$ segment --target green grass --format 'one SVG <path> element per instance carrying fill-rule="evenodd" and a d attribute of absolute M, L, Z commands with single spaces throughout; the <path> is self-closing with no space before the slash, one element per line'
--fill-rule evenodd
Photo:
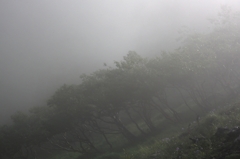
<path fill-rule="evenodd" d="M 167 127 L 166 130 L 155 136 L 151 139 L 145 139 L 148 140 L 131 148 L 127 150 L 123 151 L 123 154 L 129 154 L 132 158 L 130 159 L 149 159 L 151 155 L 157 155 L 158 158 L 165 159 L 171 158 L 192 159 L 192 158 L 196 159 L 200 159 L 208 157 L 212 155 L 216 155 L 216 153 L 220 153 L 216 149 L 216 145 L 218 142 L 211 138 L 215 133 L 218 127 L 226 127 L 231 128 L 240 125 L 240 102 L 235 103 L 208 113 L 205 117 L 202 118 L 199 125 L 195 122 L 193 122 L 189 129 L 184 132 L 190 132 L 186 135 L 181 135 L 185 133 L 178 129 L 178 127 L 172 126 Z M 196 137 L 201 138 L 205 138 L 197 144 L 193 144 L 189 137 L 196 138 Z M 237 154 L 231 154 L 225 158 L 232 159 L 237 158 L 240 156 Z M 179 125 L 184 126 L 188 123 L 186 122 Z M 122 159 L 127 159 L 128 157 L 122 157 Z"/>
<path fill-rule="evenodd" d="M 74 159 L 79 157 L 79 154 L 78 153 L 68 152 L 62 152 L 60 153 L 59 153 L 55 155 L 54 155 L 48 159 Z"/>
<path fill-rule="evenodd" d="M 181 159 L 201 159 L 209 155 L 214 154 L 213 147 L 215 143 L 211 140 L 211 136 L 215 133 L 218 127 L 228 127 L 230 128 L 235 126 L 240 125 L 240 102 L 238 101 L 231 104 L 219 104 L 209 109 L 214 110 L 207 113 L 203 111 L 194 105 L 190 107 L 201 116 L 200 123 L 196 122 L 196 114 L 191 111 L 183 104 L 175 108 L 181 117 L 181 121 L 174 123 L 166 120 L 158 113 L 155 114 L 152 119 L 155 125 L 159 129 L 157 133 L 151 133 L 146 137 L 134 143 L 129 143 L 120 135 L 112 135 L 114 136 L 109 135 L 109 139 L 112 144 L 114 148 L 105 153 L 97 155 L 95 158 L 94 157 L 86 158 L 102 159 L 149 159 L 151 155 L 156 155 L 156 158 L 166 159 L 170 158 L 171 159 L 181 157 Z M 76 159 L 81 158 L 78 154 L 74 153 L 68 153 L 64 152 L 48 159 Z M 203 137 L 207 139 L 197 144 L 192 144 L 188 137 Z M 140 135 L 134 124 L 130 124 L 126 126 L 132 133 Z M 108 149 L 106 143 L 100 139 L 97 144 L 97 147 L 104 149 Z M 147 131 L 147 127 L 141 119 L 138 123 L 143 130 Z M 230 156 L 226 156 L 231 159 L 237 158 L 235 154 Z"/>

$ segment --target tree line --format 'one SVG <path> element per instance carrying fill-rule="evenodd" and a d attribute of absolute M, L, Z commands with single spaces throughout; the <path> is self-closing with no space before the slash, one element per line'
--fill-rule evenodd
<path fill-rule="evenodd" d="M 171 52 L 162 52 L 160 56 L 149 58 L 143 57 L 131 50 L 121 61 L 116 61 L 113 68 L 108 67 L 99 70 L 89 75 L 85 74 L 81 75 L 81 84 L 77 85 L 64 85 L 57 90 L 49 99 L 46 106 L 34 107 L 30 109 L 29 114 L 18 112 L 12 116 L 13 125 L 5 125 L 0 128 L 0 158 L 32 158 L 42 151 L 64 150 L 70 152 L 77 152 L 81 154 L 96 153 L 104 151 L 98 145 L 97 141 L 101 140 L 110 149 L 114 147 L 111 141 L 111 136 L 122 136 L 129 142 L 134 142 L 152 132 L 156 132 L 160 129 L 153 119 L 155 114 L 159 114 L 168 121 L 175 123 L 181 121 L 181 116 L 176 108 L 182 103 L 193 113 L 197 115 L 199 114 L 193 109 L 194 105 L 203 111 L 208 111 L 211 106 L 218 104 L 226 99 L 235 98 L 240 92 L 240 43 L 239 16 L 233 20 L 226 16 L 228 14 L 223 12 L 221 17 L 222 23 L 214 29 L 211 33 L 205 34 L 193 34 L 186 37 L 181 48 Z M 130 123 L 139 133 L 133 133 L 128 126 Z M 140 126 L 139 121 L 142 121 Z"/>

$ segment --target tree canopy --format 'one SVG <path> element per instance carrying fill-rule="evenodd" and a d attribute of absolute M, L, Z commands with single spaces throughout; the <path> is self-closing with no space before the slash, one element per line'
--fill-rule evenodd
<path fill-rule="evenodd" d="M 130 51 L 121 61 L 115 61 L 115 68 L 109 68 L 101 69 L 89 75 L 83 74 L 81 77 L 82 83 L 78 85 L 64 85 L 57 90 L 49 99 L 46 106 L 35 107 L 31 109 L 29 115 L 19 112 L 12 116 L 13 125 L 2 126 L 0 130 L 0 150 L 1 158 L 8 157 L 14 158 L 21 157 L 27 158 L 33 156 L 42 149 L 46 150 L 62 150 L 84 154 L 103 151 L 96 143 L 99 139 L 112 148 L 113 146 L 110 140 L 111 135 L 119 135 L 125 138 L 128 142 L 134 141 L 150 132 L 158 131 L 160 129 L 153 119 L 154 114 L 160 114 L 162 118 L 174 123 L 182 121 L 177 108 L 182 103 L 191 110 L 192 105 L 199 107 L 201 111 L 206 111 L 210 109 L 212 104 L 226 100 L 230 97 L 234 97 L 240 93 L 240 32 L 238 28 L 240 27 L 240 21 L 239 16 L 230 17 L 226 8 L 220 16 L 220 21 L 223 25 L 217 25 L 216 29 L 207 34 L 193 34 L 186 38 L 182 47 L 172 52 L 163 52 L 160 57 L 148 58 L 142 57 L 134 51 Z M 132 132 L 128 125 L 131 123 L 139 132 Z M 219 101 L 215 98 L 220 95 L 225 97 Z M 139 119 L 143 121 L 144 125 L 138 123 Z"/>

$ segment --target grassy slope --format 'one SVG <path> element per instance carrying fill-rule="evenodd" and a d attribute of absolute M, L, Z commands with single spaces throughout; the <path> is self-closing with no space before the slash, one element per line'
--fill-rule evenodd
<path fill-rule="evenodd" d="M 232 128 L 240 125 L 240 102 L 239 101 L 229 104 L 210 112 L 204 117 L 201 119 L 199 124 L 196 122 L 192 122 L 188 129 L 183 132 L 179 131 L 178 127 L 168 127 L 163 133 L 158 135 L 154 137 L 154 144 L 144 144 L 137 145 L 133 148 L 124 152 L 123 151 L 122 159 L 141 159 L 156 158 L 167 159 L 171 158 L 173 159 L 177 158 L 186 159 L 193 159 L 211 158 L 211 156 L 217 156 L 221 153 L 221 149 L 227 149 L 227 147 L 219 147 L 219 145 L 225 142 L 225 138 L 220 139 L 216 139 L 214 135 L 219 127 L 225 127 Z M 237 153 L 224 157 L 229 159 L 232 158 L 240 158 L 240 157 Z M 199 142 L 195 143 L 188 138 L 199 139 Z M 232 144 L 233 140 L 228 143 L 224 143 L 223 145 Z M 200 139 L 204 139 L 201 142 Z M 184 127 L 184 124 L 181 125 Z"/>
<path fill-rule="evenodd" d="M 121 136 L 112 138 L 112 142 L 116 149 L 103 154 L 96 157 L 87 157 L 88 159 L 92 158 L 97 159 L 151 159 L 149 158 L 156 159 L 160 158 L 163 159 L 176 159 L 180 157 L 182 159 L 199 159 L 208 157 L 219 152 L 214 147 L 217 143 L 211 139 L 215 133 L 218 127 L 227 127 L 231 128 L 240 125 L 240 100 L 236 100 L 229 104 L 225 104 L 221 106 L 215 106 L 212 111 L 200 113 L 201 117 L 198 124 L 196 120 L 196 115 L 183 105 L 178 108 L 178 111 L 181 115 L 182 121 L 178 123 L 171 123 L 165 120 L 157 115 L 154 117 L 157 125 L 160 129 L 158 133 L 150 135 L 137 143 L 133 143 L 126 145 L 126 142 Z M 84 157 L 79 157 L 79 155 L 75 153 L 67 153 L 63 152 L 48 159 L 78 159 Z M 202 142 L 197 143 L 199 144 L 194 144 L 189 138 L 207 138 Z M 132 132 L 137 131 L 133 125 L 129 125 L 129 127 Z M 104 146 L 104 143 L 99 143 L 99 147 Z M 193 107 L 195 111 L 201 112 L 195 107 Z M 236 158 L 240 158 L 239 156 Z"/>
<path fill-rule="evenodd" d="M 240 101 L 236 100 L 230 104 L 224 104 L 223 106 L 217 107 L 211 111 L 207 113 L 202 113 L 202 117 L 199 122 L 193 120 L 195 116 L 183 107 L 178 109 L 181 113 L 183 118 L 181 123 L 173 124 L 166 121 L 161 121 L 159 126 L 162 128 L 161 133 L 159 133 L 147 138 L 140 142 L 125 147 L 120 151 L 116 152 L 112 152 L 104 154 L 93 159 L 147 159 L 152 158 L 159 159 L 157 158 L 165 159 L 174 158 L 188 159 L 197 158 L 195 159 L 206 158 L 218 154 L 218 150 L 215 146 L 220 141 L 212 139 L 214 135 L 219 127 L 226 127 L 231 128 L 240 125 Z M 204 138 L 204 140 L 196 144 L 188 138 Z M 230 157 L 225 157 L 230 159 L 231 155 Z"/>

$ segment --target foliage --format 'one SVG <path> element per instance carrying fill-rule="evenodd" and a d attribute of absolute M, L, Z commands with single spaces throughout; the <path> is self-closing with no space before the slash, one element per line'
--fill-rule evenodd
<path fill-rule="evenodd" d="M 240 133 L 238 125 L 240 124 L 239 118 L 240 108 L 240 102 L 238 101 L 226 107 L 217 109 L 213 112 L 210 112 L 207 116 L 203 118 L 199 124 L 193 123 L 190 133 L 186 135 L 181 134 L 177 136 L 162 139 L 155 137 L 155 143 L 149 146 L 143 145 L 133 151 L 122 152 L 127 154 L 132 153 L 132 157 L 140 159 L 157 158 L 166 158 L 175 159 L 177 158 L 190 159 L 194 158 L 199 159 L 207 158 L 205 159 L 218 158 L 235 158 L 239 157 L 237 149 L 239 148 L 239 144 L 236 140 Z M 126 159 L 123 156 L 122 159 Z"/>
<path fill-rule="evenodd" d="M 137 143 L 151 135 L 159 133 L 165 129 L 161 123 L 166 122 L 180 126 L 184 119 L 182 106 L 188 109 L 187 113 L 191 112 L 196 118 L 198 126 L 193 134 L 206 138 L 197 144 L 193 144 L 187 139 L 173 139 L 156 142 L 154 146 L 139 148 L 142 155 L 137 158 L 146 158 L 153 154 L 157 156 L 161 155 L 166 158 L 203 158 L 209 155 L 214 155 L 213 148 L 214 143 L 211 137 L 221 122 L 227 126 L 235 124 L 239 116 L 233 112 L 239 109 L 229 111 L 230 115 L 224 113 L 220 116 L 213 113 L 204 120 L 200 127 L 199 122 L 199 115 L 207 112 L 217 106 L 223 105 L 239 96 L 240 80 L 240 37 L 239 27 L 240 23 L 239 16 L 231 17 L 229 8 L 223 8 L 220 18 L 222 25 L 218 25 L 210 34 L 193 34 L 186 38 L 181 48 L 169 53 L 163 52 L 160 57 L 148 58 L 142 57 L 132 50 L 120 61 L 115 63 L 116 67 L 99 70 L 89 75 L 81 75 L 82 83 L 78 85 L 64 85 L 56 91 L 48 101 L 46 106 L 35 107 L 31 109 L 28 115 L 21 112 L 18 112 L 12 116 L 13 125 L 0 127 L 0 146 L 1 158 L 33 158 L 45 151 L 55 152 L 60 151 L 73 152 L 83 156 L 96 155 L 103 158 L 117 158 L 121 155 L 114 153 L 104 153 L 120 147 L 113 142 L 119 140 L 131 143 Z M 128 159 L 135 158 L 134 154 L 126 150 L 123 154 L 123 158 Z M 186 134 L 190 134 L 190 125 Z M 159 153 L 159 146 L 162 150 Z"/>

